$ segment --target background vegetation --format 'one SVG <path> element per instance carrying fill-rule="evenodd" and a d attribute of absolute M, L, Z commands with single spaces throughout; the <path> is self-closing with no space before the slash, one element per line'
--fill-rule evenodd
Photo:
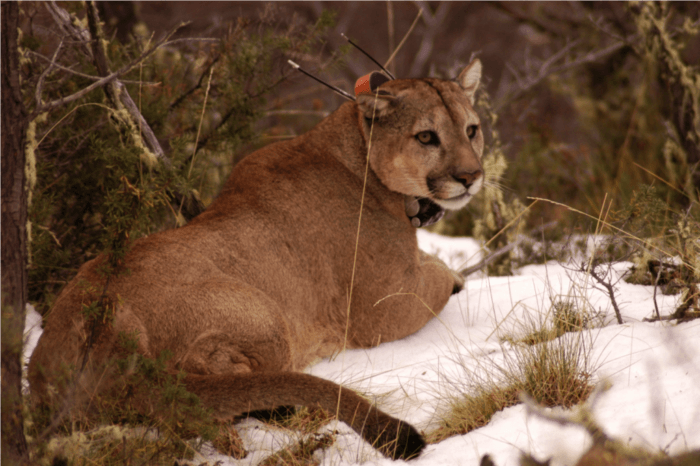
<path fill-rule="evenodd" d="M 484 195 L 461 213 L 451 215 L 434 229 L 449 235 L 474 235 L 495 250 L 517 242 L 524 245 L 489 265 L 490 274 L 509 274 L 516 265 L 557 256 L 551 245 L 576 233 L 606 232 L 617 238 L 617 245 L 600 252 L 600 260 L 630 259 L 637 262 L 636 281 L 661 284 L 661 265 L 674 263 L 677 273 L 664 282 L 676 281 L 688 304 L 681 317 L 697 312 L 700 222 L 697 203 L 700 186 L 700 74 L 700 3 L 571 2 L 567 3 L 439 2 L 354 3 L 292 2 L 265 6 L 255 3 L 213 3 L 204 8 L 194 3 L 109 2 L 97 4 L 102 30 L 90 29 L 89 9 L 79 3 L 60 3 L 69 15 L 67 20 L 43 3 L 22 2 L 20 14 L 21 91 L 31 119 L 28 132 L 31 187 L 29 298 L 43 314 L 80 264 L 100 253 L 109 253 L 114 274 L 132 239 L 166 228 L 181 226 L 209 204 L 235 163 L 259 146 L 303 133 L 343 102 L 338 96 L 292 70 L 285 62 L 290 59 L 348 91 L 356 78 L 376 68 L 365 57 L 347 48 L 340 31 L 354 39 L 383 63 L 422 13 L 390 68 L 398 77 L 436 76 L 450 78 L 475 55 L 484 62 L 485 80 L 477 103 L 486 129 L 488 186 Z M 65 105 L 46 106 L 85 88 L 110 72 L 134 65 L 119 77 L 121 84 L 99 88 Z M 130 95 L 143 120 L 132 115 L 121 101 L 124 91 Z M 80 29 L 103 39 L 97 46 L 79 38 Z M 577 401 L 591 390 L 582 382 Z M 148 139 L 144 125 L 153 130 L 154 138 Z"/>

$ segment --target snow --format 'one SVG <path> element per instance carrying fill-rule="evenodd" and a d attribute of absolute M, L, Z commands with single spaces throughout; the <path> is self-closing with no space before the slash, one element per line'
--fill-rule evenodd
<path fill-rule="evenodd" d="M 618 279 L 631 264 L 614 263 L 608 272 L 614 284 L 624 324 L 618 325 L 609 298 L 586 273 L 574 271 L 572 266 L 552 263 L 522 267 L 514 277 L 471 276 L 462 292 L 452 297 L 442 313 L 414 335 L 367 350 L 350 350 L 309 367 L 307 372 L 342 384 L 371 396 L 380 408 L 426 432 L 434 430 L 450 401 L 471 378 L 490 372 L 496 379 L 506 361 L 512 361 L 512 346 L 501 338 L 526 334 L 530 323 L 544 322 L 553 302 L 571 299 L 596 318 L 597 327 L 560 338 L 578 338 L 583 342 L 596 382 L 605 380 L 612 385 L 592 410 L 606 433 L 628 444 L 654 451 L 662 450 L 672 454 L 700 447 L 700 320 L 682 324 L 642 322 L 654 312 L 653 287 L 628 284 Z M 530 453 L 540 460 L 551 458 L 551 466 L 573 465 L 592 443 L 582 428 L 561 426 L 527 414 L 522 403 L 499 412 L 482 428 L 428 446 L 421 456 L 409 462 L 413 465 L 475 465 L 488 452 L 498 466 L 518 465 L 521 452 Z M 249 455 L 240 461 L 220 455 L 206 445 L 192 464 L 255 465 L 274 452 L 299 440 L 294 432 L 282 431 L 251 418 L 236 425 Z M 337 431 L 335 443 L 327 449 L 314 453 L 322 465 L 391 464 L 344 424 L 333 421 L 318 432 Z M 448 238 L 419 230 L 419 245 L 427 252 L 436 254 L 452 267 L 459 270 L 480 260 L 479 244 L 470 238 Z M 40 333 L 38 313 L 30 309 L 28 316 L 27 357 Z M 678 297 L 658 294 L 656 298 L 661 315 L 670 314 L 676 307 Z"/>

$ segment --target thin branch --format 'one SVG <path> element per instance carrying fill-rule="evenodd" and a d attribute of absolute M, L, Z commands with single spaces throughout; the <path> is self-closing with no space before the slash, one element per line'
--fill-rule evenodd
<path fill-rule="evenodd" d="M 423 9 L 419 9 L 418 13 L 416 17 L 406 33 L 398 45 L 384 65 L 384 67 L 389 67 L 389 66 L 412 32 L 423 14 Z"/>
<path fill-rule="evenodd" d="M 111 73 L 105 47 L 103 34 L 98 15 L 97 8 L 94 1 L 89 1 L 85 3 L 86 9 L 88 27 L 90 38 L 90 45 L 92 52 L 93 62 L 100 76 L 106 76 Z M 114 108 L 120 109 L 119 100 L 117 93 L 117 89 L 112 81 L 103 88 L 103 90 L 111 102 Z"/>
<path fill-rule="evenodd" d="M 175 33 L 179 26 L 165 37 L 167 38 L 162 39 L 151 48 L 144 52 L 125 66 L 107 76 L 100 79 L 89 86 L 71 95 L 43 104 L 33 112 L 33 117 L 39 114 L 67 104 L 80 99 L 94 90 L 99 88 L 117 79 L 121 76 L 127 73 L 136 67 L 144 60 L 155 52 L 161 46 L 166 43 L 168 37 Z"/>
<path fill-rule="evenodd" d="M 87 74 L 77 71 L 65 66 L 61 65 L 53 60 L 45 56 L 33 51 L 29 50 L 27 52 L 28 54 L 39 58 L 50 63 L 54 67 L 68 73 L 87 79 L 94 81 L 98 81 L 104 77 Z M 153 86 L 160 85 L 160 82 L 148 82 L 128 80 L 119 80 L 124 84 L 136 84 L 149 86 Z"/>
<path fill-rule="evenodd" d="M 178 106 L 190 95 L 194 92 L 201 87 L 204 77 L 208 74 L 210 69 L 216 64 L 221 57 L 221 54 L 218 54 L 207 67 L 203 71 L 200 76 L 197 83 L 190 89 L 184 93 L 169 105 L 168 111 L 172 111 Z"/>
<path fill-rule="evenodd" d="M 426 2 L 418 2 L 417 5 L 425 13 L 422 17 L 425 24 L 425 29 L 421 35 L 422 39 L 418 50 L 415 54 L 413 62 L 410 69 L 409 74 L 413 76 L 420 74 L 427 61 L 429 60 L 432 54 L 436 37 L 443 32 L 442 26 L 448 15 L 448 12 L 451 7 L 450 2 L 442 2 L 437 8 L 435 15 L 430 15 L 429 11 L 430 7 Z"/>
<path fill-rule="evenodd" d="M 544 234 L 545 231 L 558 225 L 558 222 L 554 221 L 540 226 L 531 231 L 528 236 L 522 235 L 514 242 L 506 245 L 492 252 L 478 263 L 472 266 L 463 269 L 458 272 L 461 276 L 466 277 L 484 268 L 503 255 L 509 252 L 531 236 L 535 236 L 539 234 Z"/>
<path fill-rule="evenodd" d="M 387 15 L 388 44 L 390 53 L 393 52 L 394 48 L 395 33 L 394 28 L 394 15 L 393 4 L 390 0 L 386 1 Z M 395 67 L 389 68 L 387 66 L 383 66 L 391 71 L 395 72 Z"/>
<path fill-rule="evenodd" d="M 230 117 L 234 114 L 238 107 L 232 107 L 221 119 L 215 127 L 197 143 L 197 151 L 205 147 L 209 140 L 216 134 L 218 130 L 224 126 Z M 257 93 L 249 96 L 250 100 L 256 99 L 286 80 L 292 72 L 285 72 L 283 71 L 280 78 L 268 86 L 264 88 Z M 187 158 L 185 162 L 190 161 Z"/>
<path fill-rule="evenodd" d="M 162 46 L 168 43 L 170 38 L 182 25 L 177 26 L 149 49 L 143 52 L 134 60 L 116 72 L 110 73 L 106 56 L 101 40 L 99 21 L 95 4 L 91 2 L 87 4 L 88 22 L 91 33 L 72 24 L 70 15 L 52 1 L 47 7 L 61 29 L 67 32 L 70 36 L 82 41 L 91 41 L 92 47 L 83 50 L 86 55 L 92 59 L 96 66 L 99 74 L 105 76 L 89 86 L 69 96 L 38 106 L 34 111 L 33 117 L 41 113 L 77 100 L 83 97 L 93 90 L 106 85 L 105 91 L 114 108 L 125 108 L 133 120 L 138 123 L 144 140 L 156 157 L 168 164 L 169 160 L 165 156 L 164 152 L 152 130 L 145 120 L 124 86 L 117 78 L 138 66 L 149 56 Z"/>
<path fill-rule="evenodd" d="M 121 100 L 125 107 L 132 117 L 136 118 L 140 126 L 140 129 L 144 138 L 156 156 L 160 159 L 168 166 L 170 165 L 170 161 L 166 156 L 157 138 L 149 125 L 141 113 L 123 84 L 119 81 L 116 82 Z"/>
<path fill-rule="evenodd" d="M 561 32 L 552 27 L 551 23 L 547 24 L 533 15 L 528 15 L 516 8 L 509 2 L 492 2 L 489 4 L 519 22 L 526 24 L 541 32 L 559 35 Z"/>
<path fill-rule="evenodd" d="M 54 21 L 64 33 L 72 38 L 75 42 L 79 44 L 83 50 L 83 53 L 91 58 L 91 52 L 87 44 L 91 40 L 88 31 L 84 29 L 75 27 L 72 23 L 70 14 L 64 9 L 58 6 L 55 1 L 45 2 L 46 8 L 54 20 Z"/>
<path fill-rule="evenodd" d="M 561 50 L 545 61 L 537 72 L 536 76 L 532 77 L 523 81 L 519 76 L 515 76 L 518 83 L 518 89 L 508 92 L 506 90 L 505 95 L 493 108 L 496 113 L 507 104 L 516 99 L 537 85 L 550 75 L 564 72 L 584 64 L 595 62 L 615 52 L 628 45 L 629 41 L 635 40 L 633 35 L 626 41 L 620 41 L 596 51 L 592 51 L 581 56 L 575 59 L 564 63 L 558 66 L 553 66 L 555 62 L 562 58 L 573 46 L 579 43 L 576 41 L 568 44 Z"/>
<path fill-rule="evenodd" d="M 656 275 L 655 283 L 654 284 L 653 301 L 657 320 L 660 320 L 661 318 L 658 306 L 657 299 L 657 290 L 663 267 L 660 266 Z"/>
<path fill-rule="evenodd" d="M 497 259 L 510 251 L 517 246 L 523 241 L 525 237 L 523 236 L 516 241 L 508 244 L 498 249 L 490 254 L 475 265 L 466 268 L 459 271 L 459 274 L 466 278 L 468 276 L 484 268 Z"/>
<path fill-rule="evenodd" d="M 163 45 L 170 45 L 181 42 L 210 42 L 217 43 L 221 42 L 221 39 L 213 38 L 199 38 L 196 37 L 192 38 L 181 38 L 170 40 Z M 191 22 L 184 22 L 177 27 L 178 29 L 185 26 Z"/>
<path fill-rule="evenodd" d="M 197 150 L 196 149 L 199 138 L 201 133 L 201 129 L 204 119 L 206 107 L 207 102 L 211 85 L 212 77 L 214 69 L 213 65 L 210 69 L 208 83 L 205 93 L 200 119 L 196 136 L 195 141 L 195 148 L 193 149 L 193 153 L 191 157 L 189 170 L 187 179 L 189 180 L 192 170 Z M 179 209 L 182 210 L 182 204 Z"/>
<path fill-rule="evenodd" d="M 62 39 L 53 55 L 50 61 L 50 65 L 44 70 L 39 79 L 35 92 L 35 100 L 37 108 L 41 105 L 41 95 L 43 91 L 44 82 L 46 78 L 57 64 L 56 61 L 63 44 Z"/>
<path fill-rule="evenodd" d="M 602 286 L 606 289 L 609 296 L 617 318 L 618 324 L 622 324 L 624 323 L 621 316 L 620 310 L 616 301 L 614 289 L 611 283 L 607 282 L 597 274 L 595 270 L 597 266 L 593 265 L 588 272 L 585 264 L 582 264 L 580 271 L 587 272 Z"/>

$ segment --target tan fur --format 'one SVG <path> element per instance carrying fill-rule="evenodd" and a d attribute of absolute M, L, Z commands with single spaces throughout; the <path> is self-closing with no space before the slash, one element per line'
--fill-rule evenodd
<path fill-rule="evenodd" d="M 208 209 L 185 226 L 137 240 L 124 261 L 130 273 L 110 278 L 107 297 L 116 304 L 115 320 L 94 343 L 89 364 L 78 384 L 81 390 L 101 390 L 99 365 L 115 354 L 115 342 L 120 331 L 137 335 L 139 352 L 153 358 L 165 349 L 173 353 L 172 367 L 192 374 L 184 381 L 220 418 L 231 418 L 247 411 L 287 405 L 319 405 L 334 413 L 341 394 L 339 416 L 383 452 L 395 457 L 410 457 L 422 449 L 422 438 L 408 425 L 381 413 L 355 394 L 328 381 L 297 373 L 314 361 L 346 348 L 367 348 L 415 333 L 443 308 L 453 291 L 460 289 L 464 281 L 439 260 L 418 250 L 415 231 L 404 211 L 404 195 L 426 197 L 447 208 L 460 208 L 481 188 L 483 138 L 480 128 L 471 139 L 466 134 L 468 126 L 480 124 L 472 105 L 482 68 L 476 60 L 454 82 L 429 79 L 389 81 L 380 87 L 380 96 L 366 95 L 345 104 L 309 132 L 290 141 L 274 143 L 250 155 L 236 166 L 221 193 Z M 97 272 L 102 257 L 86 263 L 62 292 L 46 319 L 45 330 L 31 360 L 29 374 L 34 400 L 44 402 L 63 367 L 79 365 L 87 334 L 80 306 L 95 298 L 85 291 L 85 282 L 101 288 L 105 282 Z M 347 311 L 370 131 L 372 138 L 351 304 Z M 439 146 L 420 144 L 415 135 L 422 131 L 433 131 L 440 139 Z"/>

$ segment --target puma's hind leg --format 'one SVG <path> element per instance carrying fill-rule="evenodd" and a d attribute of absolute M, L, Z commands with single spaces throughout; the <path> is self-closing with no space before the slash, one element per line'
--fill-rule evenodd
<path fill-rule="evenodd" d="M 189 335 L 184 350 L 179 352 L 176 362 L 177 367 L 189 373 L 198 374 L 239 374 L 260 371 L 285 371 L 294 369 L 293 347 L 289 329 L 276 303 L 259 290 L 248 285 L 209 282 L 196 288 L 207 291 L 200 293 L 194 291 L 182 300 L 182 306 L 191 306 L 197 310 L 183 314 L 196 316 L 196 321 L 187 322 Z"/>

